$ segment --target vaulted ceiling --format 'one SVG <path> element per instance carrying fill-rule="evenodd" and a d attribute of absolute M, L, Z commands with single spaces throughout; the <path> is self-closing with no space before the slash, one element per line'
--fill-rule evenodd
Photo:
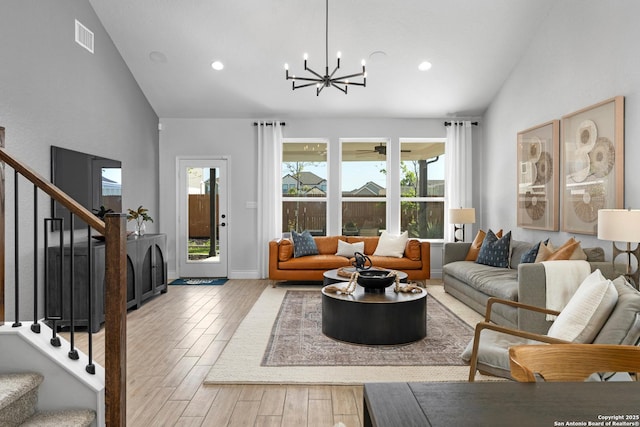
<path fill-rule="evenodd" d="M 553 0 L 329 0 L 329 68 L 333 69 L 337 50 L 342 52 L 341 70 L 347 74 L 359 72 L 361 59 L 367 60 L 367 87 L 350 87 L 348 95 L 329 87 L 316 97 L 315 87 L 291 91 L 291 81 L 285 81 L 284 63 L 288 63 L 292 74 L 304 75 L 302 53 L 308 53 L 310 67 L 323 73 L 325 66 L 325 0 L 89 0 L 97 14 L 152 106 L 160 117 L 202 118 L 375 117 L 405 118 L 424 117 L 448 118 L 478 116 L 483 113 L 535 35 L 539 25 L 553 7 Z M 218 59 L 225 65 L 222 71 L 214 71 L 210 64 Z M 421 72 L 417 66 L 424 61 L 432 62 L 431 70 Z"/>

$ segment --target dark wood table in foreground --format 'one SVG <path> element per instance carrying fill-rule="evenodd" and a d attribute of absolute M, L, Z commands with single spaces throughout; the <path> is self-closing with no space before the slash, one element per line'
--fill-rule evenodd
<path fill-rule="evenodd" d="M 515 382 L 435 383 L 373 383 L 364 385 L 364 427 L 479 426 L 555 427 L 560 426 L 640 426 L 640 382 L 587 382 L 519 383 Z"/>

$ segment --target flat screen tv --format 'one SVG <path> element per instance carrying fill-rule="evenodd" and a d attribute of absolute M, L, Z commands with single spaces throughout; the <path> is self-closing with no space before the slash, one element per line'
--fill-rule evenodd
<path fill-rule="evenodd" d="M 97 210 L 102 206 L 115 212 L 122 212 L 122 199 L 121 162 L 116 160 L 54 146 L 51 146 L 51 182 L 90 211 Z M 64 229 L 69 229 L 70 218 L 68 209 L 54 201 L 52 205 L 52 217 L 63 219 Z M 81 228 L 86 227 L 85 222 L 74 220 L 74 228 Z"/>

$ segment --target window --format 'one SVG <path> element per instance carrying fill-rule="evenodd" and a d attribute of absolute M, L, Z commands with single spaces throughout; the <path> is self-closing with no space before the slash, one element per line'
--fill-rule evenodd
<path fill-rule="evenodd" d="M 338 147 L 331 157 L 327 154 L 333 141 L 310 139 L 284 140 L 281 175 L 282 201 L 282 232 L 307 230 L 314 235 L 379 236 L 384 229 L 393 232 L 408 231 L 410 237 L 424 239 L 444 239 L 444 181 L 445 139 L 419 138 L 402 138 L 396 141 L 386 138 L 342 138 L 335 142 Z"/>
<path fill-rule="evenodd" d="M 283 143 L 282 170 L 282 228 L 284 232 L 309 230 L 312 235 L 326 235 L 327 185 L 327 142 L 315 140 L 304 141 L 297 140 Z"/>
<path fill-rule="evenodd" d="M 408 230 L 410 237 L 429 239 L 444 239 L 444 233 L 444 141 L 430 140 L 413 140 L 409 141 L 401 141 L 400 164 L 400 214 L 401 230 Z"/>
<path fill-rule="evenodd" d="M 342 205 L 342 235 L 377 236 L 382 230 L 386 229 L 387 189 L 387 140 L 368 140 L 364 141 L 342 141 L 341 183 Z"/>

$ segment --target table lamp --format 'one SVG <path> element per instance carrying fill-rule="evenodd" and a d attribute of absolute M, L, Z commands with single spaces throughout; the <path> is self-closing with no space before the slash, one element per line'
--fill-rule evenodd
<path fill-rule="evenodd" d="M 598 211 L 598 230 L 597 235 L 598 239 L 613 241 L 613 246 L 612 263 L 614 263 L 616 257 L 621 254 L 627 254 L 627 264 L 625 276 L 632 281 L 633 285 L 638 289 L 638 279 L 640 275 L 640 268 L 638 268 L 638 261 L 640 257 L 640 245 L 637 245 L 635 249 L 631 251 L 631 243 L 640 243 L 640 210 L 620 209 L 602 209 Z M 626 242 L 626 249 L 622 250 L 617 247 L 615 242 Z M 635 257 L 636 269 L 632 273 L 632 255 Z"/>
<path fill-rule="evenodd" d="M 456 209 L 449 209 L 449 222 L 454 225 L 454 242 L 464 241 L 464 224 L 475 224 L 475 208 L 458 208 Z"/>

